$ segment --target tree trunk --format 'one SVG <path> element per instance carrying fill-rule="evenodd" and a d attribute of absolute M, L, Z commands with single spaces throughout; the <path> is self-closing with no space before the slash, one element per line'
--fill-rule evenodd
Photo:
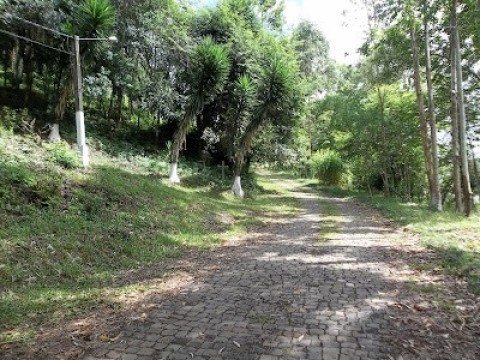
<path fill-rule="evenodd" d="M 8 54 L 7 50 L 4 50 L 3 55 L 3 70 L 4 68 L 3 76 L 4 74 L 3 79 L 4 86 L 6 89 L 7 85 L 7 77 L 9 61 L 8 60 Z"/>
<path fill-rule="evenodd" d="M 430 199 L 432 199 L 433 187 L 432 188 L 433 180 L 433 171 L 432 173 L 433 163 L 432 154 L 430 150 L 427 121 L 425 113 L 425 107 L 423 95 L 421 89 L 420 66 L 418 50 L 418 45 L 416 37 L 416 31 L 412 23 L 410 30 L 411 36 L 412 53 L 413 53 L 414 82 L 417 104 L 417 108 L 419 113 L 420 129 L 422 140 L 428 182 Z"/>
<path fill-rule="evenodd" d="M 232 187 L 232 192 L 233 190 L 235 196 L 243 198 L 244 193 L 241 187 L 240 178 L 241 172 L 245 161 L 245 157 L 247 153 L 250 149 L 253 141 L 254 136 L 262 124 L 264 119 L 264 114 L 262 110 L 255 116 L 246 128 L 239 142 L 238 146 L 235 150 L 234 161 L 234 183 Z"/>
<path fill-rule="evenodd" d="M 241 185 L 241 172 L 244 161 L 244 157 L 240 153 L 239 156 L 235 156 L 234 165 L 234 182 L 232 188 L 233 193 L 236 197 L 243 198 L 244 196 L 244 192 Z"/>
<path fill-rule="evenodd" d="M 12 87 L 18 89 L 19 81 L 19 76 L 18 71 L 19 73 L 20 51 L 20 43 L 19 41 L 16 37 L 14 40 L 14 45 L 12 48 L 10 58 L 11 58 L 10 62 L 11 66 L 12 80 Z"/>
<path fill-rule="evenodd" d="M 411 187 L 410 174 L 409 167 L 407 164 L 405 171 L 406 180 L 407 184 L 407 195 L 408 201 L 411 201 L 412 197 L 412 191 Z"/>
<path fill-rule="evenodd" d="M 470 136 L 469 141 L 469 147 L 471 155 L 472 165 L 472 183 L 475 184 L 480 185 L 479 169 L 478 168 L 477 160 L 475 156 L 474 148 L 475 148 L 473 141 Z M 476 203 L 475 201 L 474 201 L 473 202 L 474 207 Z M 478 193 L 478 186 L 477 188 L 476 187 Z"/>
<path fill-rule="evenodd" d="M 456 9 L 457 1 L 453 0 L 452 11 L 452 26 L 453 36 L 452 38 L 454 42 L 451 46 L 453 47 L 455 54 L 455 66 L 458 110 L 458 117 L 460 148 L 462 183 L 464 202 L 464 211 L 466 216 L 470 216 L 472 205 L 472 192 L 471 188 L 468 164 L 466 124 L 466 119 L 464 99 L 463 88 L 463 79 L 461 63 L 460 42 L 459 34 L 457 24 L 457 18 Z"/>
<path fill-rule="evenodd" d="M 109 104 L 107 112 L 107 117 L 109 121 L 112 120 L 113 116 L 113 110 L 115 94 L 116 89 L 115 85 L 112 85 L 112 93 L 109 100 Z"/>
<path fill-rule="evenodd" d="M 129 103 L 130 119 L 127 121 L 130 122 L 133 118 L 134 112 L 133 101 L 132 97 L 129 96 L 128 99 L 129 99 Z"/>
<path fill-rule="evenodd" d="M 381 142 L 382 152 L 381 150 L 383 176 L 382 177 L 384 188 L 384 196 L 389 198 L 390 194 L 390 176 L 388 168 L 388 159 L 386 155 L 385 156 L 386 150 L 386 140 L 385 117 L 385 109 L 384 105 L 385 101 L 385 92 L 382 93 L 379 86 L 377 86 L 377 93 L 380 107 L 379 112 L 380 110 L 381 128 Z"/>
<path fill-rule="evenodd" d="M 28 106 L 28 105 L 32 91 L 33 84 L 34 78 L 34 73 L 32 64 L 33 60 L 33 50 L 31 46 L 27 46 L 26 48 L 25 61 L 25 89 L 24 106 Z"/>
<path fill-rule="evenodd" d="M 115 123 L 120 124 L 122 121 L 122 117 L 123 97 L 123 91 L 122 87 L 117 87 L 116 90 L 116 102 L 114 108 L 114 116 L 113 116 Z"/>
<path fill-rule="evenodd" d="M 181 147 L 185 140 L 187 133 L 188 128 L 192 120 L 188 117 L 184 117 L 182 121 L 180 122 L 178 127 L 174 134 L 173 139 L 170 162 L 169 179 L 170 183 L 180 183 L 180 179 L 178 175 L 178 165 L 179 155 Z"/>
<path fill-rule="evenodd" d="M 57 141 L 61 140 L 59 132 L 59 124 L 63 119 L 65 114 L 66 108 L 68 101 L 68 99 L 72 91 L 73 83 L 73 78 L 70 72 L 68 72 L 61 88 L 58 100 L 55 109 L 55 122 L 51 129 L 49 136 L 49 141 Z"/>
<path fill-rule="evenodd" d="M 451 103 L 450 110 L 451 121 L 452 151 L 453 175 L 453 186 L 455 201 L 455 207 L 457 212 L 461 213 L 464 211 L 463 206 L 462 192 L 461 175 L 461 165 L 459 148 L 460 148 L 459 142 L 458 125 L 458 109 L 456 89 L 456 76 L 455 65 L 456 61 L 455 59 L 456 55 L 453 46 L 451 46 L 451 90 L 450 99 Z M 453 36 L 453 30 L 451 30 L 451 44 L 454 44 Z"/>
<path fill-rule="evenodd" d="M 436 211 L 442 211 L 442 204 L 440 188 L 439 163 L 438 154 L 438 147 L 437 132 L 435 108 L 433 93 L 432 75 L 431 68 L 430 39 L 430 31 L 428 21 L 424 16 L 425 40 L 426 72 L 426 76 L 428 92 L 429 116 L 432 158 L 432 187 L 430 207 Z"/>

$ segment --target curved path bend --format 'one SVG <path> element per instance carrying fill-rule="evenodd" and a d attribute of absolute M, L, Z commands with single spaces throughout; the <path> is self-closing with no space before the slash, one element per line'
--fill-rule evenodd
<path fill-rule="evenodd" d="M 113 359 L 134 360 L 159 359 L 254 359 L 267 360 L 294 359 L 357 360 L 431 358 L 423 355 L 410 343 L 403 344 L 403 348 L 412 345 L 413 350 L 401 353 L 390 345 L 397 343 L 402 349 L 402 339 L 398 337 L 404 329 L 396 329 L 393 321 L 398 320 L 394 311 L 402 287 L 412 270 L 404 263 L 405 253 L 415 252 L 415 246 L 404 232 L 395 229 L 374 211 L 345 199 L 327 197 L 289 182 L 302 205 L 302 213 L 292 219 L 270 219 L 269 223 L 237 242 L 205 253 L 198 272 L 191 271 L 192 281 L 181 286 L 176 296 L 162 298 L 143 321 L 130 323 L 117 341 L 97 347 L 85 360 Z M 330 209 L 330 214 L 325 214 L 325 203 Z"/>

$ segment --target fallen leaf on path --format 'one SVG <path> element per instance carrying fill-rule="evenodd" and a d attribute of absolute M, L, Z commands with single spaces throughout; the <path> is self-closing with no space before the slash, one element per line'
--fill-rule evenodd
<path fill-rule="evenodd" d="M 241 347 L 239 343 L 235 341 L 233 341 L 233 343 L 236 347 L 240 348 Z"/>
<path fill-rule="evenodd" d="M 103 334 L 100 335 L 96 338 L 100 341 L 105 342 L 109 342 L 110 340 L 110 339 L 107 335 Z"/>
<path fill-rule="evenodd" d="M 428 302 L 424 301 L 417 303 L 414 305 L 414 309 L 418 311 L 425 311 L 429 309 L 430 309 L 430 304 Z"/>

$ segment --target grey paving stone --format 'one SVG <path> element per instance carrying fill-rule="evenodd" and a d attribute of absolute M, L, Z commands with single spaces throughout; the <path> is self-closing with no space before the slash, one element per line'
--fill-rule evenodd
<path fill-rule="evenodd" d="M 148 322 L 127 325 L 123 332 L 122 342 L 101 345 L 83 360 L 92 360 L 96 357 L 124 360 L 159 359 L 188 359 L 192 359 L 271 360 L 292 359 L 345 360 L 379 360 L 385 358 L 381 353 L 386 346 L 382 339 L 389 331 L 386 310 L 389 291 L 396 285 L 386 280 L 386 274 L 396 271 L 389 264 L 382 262 L 382 247 L 390 244 L 392 235 L 386 234 L 382 223 L 370 218 L 359 218 L 352 208 L 343 206 L 341 199 L 334 199 L 335 204 L 344 214 L 346 221 L 340 224 L 340 233 L 328 242 L 319 242 L 319 228 L 328 222 L 321 215 L 321 206 L 312 192 L 305 190 L 297 193 L 305 211 L 299 216 L 270 224 L 244 239 L 242 243 L 203 253 L 200 259 L 185 259 L 192 263 L 192 282 L 181 285 L 176 296 L 159 297 L 158 304 L 148 315 Z M 371 233 L 361 232 L 357 229 L 370 229 Z"/>

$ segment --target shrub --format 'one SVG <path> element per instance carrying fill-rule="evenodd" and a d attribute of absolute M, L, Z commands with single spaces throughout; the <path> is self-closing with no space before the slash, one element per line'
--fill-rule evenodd
<path fill-rule="evenodd" d="M 49 160 L 54 163 L 62 167 L 67 169 L 71 169 L 79 167 L 80 163 L 78 154 L 73 150 L 71 148 L 67 143 L 63 142 L 48 144 L 47 148 L 49 152 Z"/>
<path fill-rule="evenodd" d="M 341 158 L 335 151 L 329 150 L 322 150 L 314 154 L 310 160 L 310 165 L 313 171 L 314 176 L 316 176 L 319 180 L 321 182 L 326 185 L 338 185 L 345 171 L 346 170 Z"/>
<path fill-rule="evenodd" d="M 32 117 L 27 109 L 20 110 L 14 109 L 5 106 L 0 108 L 0 126 L 5 129 L 13 129 L 17 127 L 21 127 L 22 122 L 30 123 L 32 121 Z"/>

